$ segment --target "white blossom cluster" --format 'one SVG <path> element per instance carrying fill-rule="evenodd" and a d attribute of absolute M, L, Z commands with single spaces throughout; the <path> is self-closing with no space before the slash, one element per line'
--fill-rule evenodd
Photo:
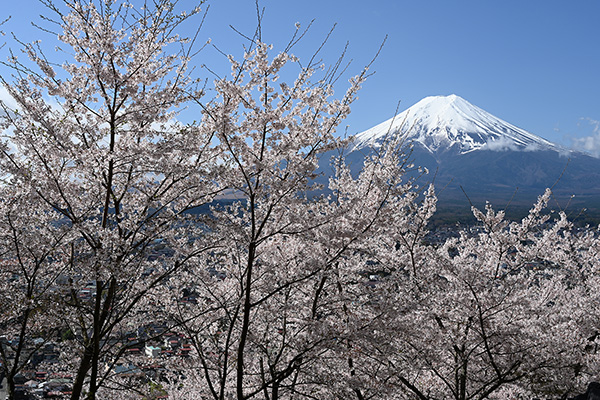
<path fill-rule="evenodd" d="M 200 8 L 178 14 L 178 1 L 156 0 L 140 8 L 124 0 L 65 0 L 65 11 L 48 2 L 63 32 L 59 37 L 71 57 L 60 65 L 49 61 L 36 43 L 23 48 L 30 62 L 9 58 L 15 76 L 0 79 L 17 106 L 1 103 L 0 194 L 0 361 L 10 397 L 15 395 L 17 376 L 30 369 L 37 354 L 58 354 L 47 372 L 70 379 L 68 397 L 72 399 L 314 399 L 504 399 L 555 398 L 582 390 L 597 378 L 600 305 L 599 241 L 597 229 L 576 229 L 561 212 L 553 220 L 545 210 L 553 193 L 547 191 L 521 222 L 511 222 L 490 207 L 472 211 L 482 227 L 476 233 L 465 230 L 439 244 L 429 243 L 427 226 L 437 207 L 434 186 L 420 187 L 400 141 L 385 140 L 354 174 L 342 155 L 347 142 L 336 134 L 368 73 L 368 68 L 352 79 L 342 97 L 334 96 L 339 64 L 329 71 L 303 64 L 288 50 L 277 54 L 256 36 L 241 59 L 230 55 L 231 75 L 216 79 L 210 100 L 192 74 L 192 40 L 178 37 L 176 28 L 200 13 Z M 326 184 L 318 186 L 319 164 L 332 153 L 335 172 Z M 197 123 L 175 122 L 182 107 L 197 107 Z M 282 82 L 283 73 L 298 72 L 294 82 Z"/>

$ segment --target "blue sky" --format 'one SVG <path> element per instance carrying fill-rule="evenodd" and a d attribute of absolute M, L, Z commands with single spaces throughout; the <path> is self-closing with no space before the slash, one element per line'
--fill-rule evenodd
<path fill-rule="evenodd" d="M 368 2 L 352 0 L 260 0 L 265 12 L 262 28 L 264 41 L 273 43 L 276 49 L 285 45 L 294 31 L 296 21 L 305 26 L 315 18 L 311 32 L 296 53 L 302 57 L 318 46 L 333 24 L 338 24 L 324 54 L 324 62 L 333 62 L 348 40 L 348 55 L 354 60 L 350 70 L 357 73 L 372 58 L 386 34 L 388 40 L 373 68 L 377 72 L 365 84 L 348 120 L 349 133 L 357 133 L 390 118 L 394 114 L 398 101 L 402 111 L 426 96 L 456 94 L 502 119 L 538 135 L 567 146 L 582 145 L 584 137 L 590 149 L 600 144 L 600 95 L 600 2 L 595 0 L 562 1 L 550 0 L 507 0 L 497 1 L 475 0 L 372 0 Z M 255 0 L 213 0 L 201 37 L 208 38 L 227 53 L 241 56 L 243 39 L 227 26 L 232 25 L 244 33 L 251 34 L 256 24 Z M 13 31 L 26 41 L 41 37 L 45 42 L 50 39 L 29 27 L 29 20 L 39 21 L 38 15 L 43 9 L 36 0 L 20 0 L 3 5 L 3 14 L 14 17 L 3 28 L 7 33 Z M 222 57 L 210 49 L 200 55 L 199 62 L 225 69 Z M 346 89 L 341 84 L 337 91 Z"/>

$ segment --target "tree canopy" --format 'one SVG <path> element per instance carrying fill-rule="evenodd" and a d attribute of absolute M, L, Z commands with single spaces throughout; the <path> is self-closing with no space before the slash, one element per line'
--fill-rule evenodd
<path fill-rule="evenodd" d="M 502 211 L 472 209 L 480 224 L 434 244 L 428 235 L 428 223 L 436 208 L 435 188 L 407 172 L 415 170 L 401 141 L 389 139 L 377 151 L 366 155 L 359 172 L 353 174 L 343 155 L 350 142 L 337 132 L 369 73 L 370 64 L 350 79 L 342 95 L 333 92 L 346 72 L 342 60 L 325 69 L 316 56 L 303 63 L 292 52 L 306 33 L 297 26 L 289 46 L 278 53 L 257 33 L 243 38 L 248 44 L 244 54 L 228 56 L 232 73 L 209 82 L 195 75 L 197 42 L 177 35 L 180 24 L 202 19 L 201 4 L 183 13 L 177 1 L 130 2 L 125 0 L 66 0 L 59 5 L 43 1 L 60 27 L 61 59 L 53 62 L 40 42 L 22 45 L 27 62 L 12 53 L 4 63 L 13 73 L 0 79 L 16 105 L 2 101 L 0 159 L 0 361 L 13 399 L 21 376 L 38 363 L 39 353 L 57 355 L 45 367 L 52 375 L 68 377 L 70 399 L 120 398 L 227 399 L 465 399 L 555 397 L 583 389 L 598 371 L 598 231 L 574 228 L 563 213 L 544 213 L 552 192 L 547 191 L 520 222 L 507 221 Z M 323 186 L 317 181 L 322 163 L 331 163 L 334 172 Z M 184 124 L 178 117 L 183 108 L 198 115 L 194 122 Z"/>

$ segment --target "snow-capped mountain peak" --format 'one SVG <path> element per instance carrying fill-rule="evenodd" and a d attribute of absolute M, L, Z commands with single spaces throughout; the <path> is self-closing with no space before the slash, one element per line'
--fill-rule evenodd
<path fill-rule="evenodd" d="M 407 142 L 419 143 L 431 153 L 435 153 L 453 148 L 464 154 L 476 150 L 552 150 L 559 151 L 558 147 L 552 143 L 515 126 L 496 117 L 458 96 L 453 94 L 448 96 L 436 96 L 426 97 L 408 109 L 392 118 L 355 136 L 355 148 L 372 147 L 377 147 L 386 137 L 402 135 Z"/>

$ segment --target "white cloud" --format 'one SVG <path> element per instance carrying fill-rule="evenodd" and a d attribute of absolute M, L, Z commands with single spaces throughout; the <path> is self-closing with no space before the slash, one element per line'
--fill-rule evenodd
<path fill-rule="evenodd" d="M 586 152 L 596 157 L 600 157 L 600 121 L 589 118 L 582 118 L 582 121 L 586 121 L 592 128 L 592 135 L 577 138 L 573 138 L 573 148 L 579 150 Z"/>
<path fill-rule="evenodd" d="M 535 143 L 530 143 L 525 146 L 524 151 L 537 151 L 541 150 L 541 148 L 539 144 Z"/>
<path fill-rule="evenodd" d="M 17 106 L 17 102 L 15 100 L 8 92 L 4 86 L 0 85 L 0 101 L 4 102 L 8 107 L 14 110 Z"/>
<path fill-rule="evenodd" d="M 482 147 L 482 149 L 493 151 L 499 151 L 518 150 L 517 146 L 513 141 L 509 139 L 504 137 L 500 137 L 499 139 L 492 140 L 485 143 Z"/>

